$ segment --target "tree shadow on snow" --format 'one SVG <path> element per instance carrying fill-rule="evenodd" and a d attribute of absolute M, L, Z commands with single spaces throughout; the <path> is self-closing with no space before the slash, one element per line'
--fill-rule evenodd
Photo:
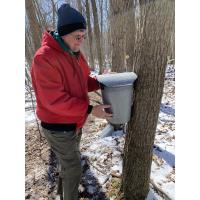
<path fill-rule="evenodd" d="M 145 200 L 158 200 L 158 199 L 154 194 L 152 191 L 152 189 L 150 189 L 148 194 Z"/>
<path fill-rule="evenodd" d="M 97 179 L 91 171 L 90 169 L 90 165 L 87 157 L 82 155 L 82 168 L 83 172 L 81 181 L 80 185 L 83 189 L 83 191 L 79 191 L 79 198 L 87 198 L 90 200 L 109 200 L 106 196 L 106 194 L 102 191 L 102 187 L 99 183 Z"/>
<path fill-rule="evenodd" d="M 174 168 L 175 166 L 175 155 L 163 149 L 157 145 L 154 144 L 153 148 L 154 148 L 153 150 L 154 154 L 161 158 L 163 158 L 170 166 Z"/>
<path fill-rule="evenodd" d="M 175 116 L 175 109 L 174 109 L 169 106 L 165 104 L 161 103 L 160 107 L 160 111 L 168 115 L 172 115 Z"/>

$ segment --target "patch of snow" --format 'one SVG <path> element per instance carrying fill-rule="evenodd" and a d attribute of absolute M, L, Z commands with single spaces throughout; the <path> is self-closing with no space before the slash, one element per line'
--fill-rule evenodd
<path fill-rule="evenodd" d="M 27 123 L 35 121 L 35 115 L 33 111 L 31 109 L 30 111 L 26 111 L 25 114 L 25 122 Z"/>
<path fill-rule="evenodd" d="M 118 163 L 117 163 L 110 168 L 112 169 L 110 170 L 115 171 L 119 173 L 122 174 L 122 161 Z"/>
<path fill-rule="evenodd" d="M 96 191 L 97 190 L 96 187 L 92 186 L 89 185 L 87 189 L 90 194 L 94 194 Z"/>
<path fill-rule="evenodd" d="M 119 131 L 114 131 L 112 135 L 113 136 L 122 136 L 124 134 L 123 130 L 117 130 Z"/>
<path fill-rule="evenodd" d="M 173 170 L 173 168 L 165 162 L 160 166 L 159 166 L 154 162 L 152 162 L 151 173 L 151 179 L 153 179 L 154 183 L 164 191 L 171 199 L 175 199 L 175 183 L 171 180 L 174 179 Z"/>
<path fill-rule="evenodd" d="M 98 180 L 101 185 L 104 185 L 109 178 L 109 175 L 100 175 L 99 177 L 98 175 Z"/>
<path fill-rule="evenodd" d="M 146 199 L 147 200 L 161 200 L 160 196 L 151 189 L 150 190 Z"/>

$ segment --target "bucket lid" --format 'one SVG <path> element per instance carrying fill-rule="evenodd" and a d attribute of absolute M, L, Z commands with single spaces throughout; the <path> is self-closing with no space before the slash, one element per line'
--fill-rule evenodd
<path fill-rule="evenodd" d="M 97 80 L 104 85 L 108 87 L 118 87 L 123 86 L 132 85 L 135 80 L 137 79 L 137 75 L 133 72 L 125 72 L 121 73 L 105 74 L 99 75 L 97 76 Z"/>

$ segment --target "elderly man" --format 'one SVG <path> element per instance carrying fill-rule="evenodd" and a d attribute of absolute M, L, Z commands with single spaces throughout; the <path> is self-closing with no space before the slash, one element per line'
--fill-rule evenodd
<path fill-rule="evenodd" d="M 99 85 L 96 79 L 91 77 L 89 67 L 83 55 L 80 51 L 80 48 L 86 36 L 86 22 L 83 16 L 76 10 L 67 4 L 63 4 L 58 11 L 57 31 L 46 31 L 43 35 L 41 47 L 37 51 L 34 57 L 31 70 L 32 84 L 35 92 L 37 104 L 36 114 L 41 121 L 43 132 L 50 146 L 58 158 L 61 165 L 60 177 L 62 178 L 62 182 L 64 195 L 64 200 L 78 200 L 78 188 L 81 176 L 81 162 L 79 148 L 79 144 L 82 132 L 81 129 L 90 113 L 97 117 L 104 118 L 111 118 L 112 114 L 104 112 L 104 108 L 111 107 L 108 105 L 101 105 L 93 106 L 89 104 L 88 92 L 99 89 Z"/>

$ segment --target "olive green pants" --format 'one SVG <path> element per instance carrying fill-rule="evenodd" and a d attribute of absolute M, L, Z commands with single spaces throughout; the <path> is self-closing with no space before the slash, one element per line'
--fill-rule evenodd
<path fill-rule="evenodd" d="M 77 133 L 74 131 L 65 132 L 67 131 L 60 132 L 58 131 L 50 131 L 46 129 L 43 128 L 43 132 L 46 138 L 48 143 L 57 157 L 61 166 L 60 167 L 60 173 L 59 175 L 62 180 L 63 194 L 64 200 L 77 200 L 78 198 L 78 190 L 79 184 L 81 177 L 81 172 L 82 172 L 81 168 L 80 147 L 80 143 L 82 132 Z"/>

